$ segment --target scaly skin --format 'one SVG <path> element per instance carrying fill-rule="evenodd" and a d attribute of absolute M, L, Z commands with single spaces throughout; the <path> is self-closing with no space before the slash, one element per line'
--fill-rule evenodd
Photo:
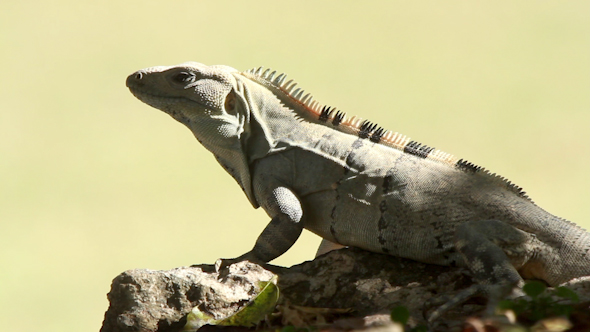
<path fill-rule="evenodd" d="M 331 108 L 323 107 L 299 91 L 281 75 L 256 70 L 241 72 L 227 66 L 208 66 L 197 63 L 186 63 L 176 66 L 147 68 L 130 75 L 126 83 L 133 94 L 142 101 L 169 114 L 190 129 L 196 137 L 237 181 L 254 207 L 262 206 L 272 219 L 251 251 L 237 258 L 260 262 L 268 262 L 281 255 L 292 246 L 304 227 L 332 243 L 416 260 L 420 262 L 469 268 L 480 285 L 480 290 L 488 293 L 522 284 L 524 278 L 542 279 L 553 286 L 577 277 L 590 275 L 590 235 L 578 226 L 548 213 L 536 205 L 517 187 L 480 167 L 379 128 L 371 123 L 349 118 Z"/>

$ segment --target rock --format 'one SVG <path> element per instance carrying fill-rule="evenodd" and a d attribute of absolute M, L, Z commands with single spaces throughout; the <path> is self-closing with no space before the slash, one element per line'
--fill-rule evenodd
<path fill-rule="evenodd" d="M 276 271 L 279 275 L 279 287 L 283 296 L 283 301 L 302 306 L 329 308 L 351 308 L 355 316 L 364 317 L 365 325 L 382 325 L 389 322 L 389 314 L 392 308 L 403 304 L 410 312 L 410 325 L 425 324 L 424 314 L 431 309 L 436 309 L 437 305 L 430 307 L 428 302 L 441 296 L 451 297 L 474 283 L 466 269 L 427 264 L 388 255 L 374 253 L 355 248 L 347 248 L 328 253 L 313 260 L 294 266 L 284 271 Z M 465 317 L 476 313 L 484 309 L 483 305 L 469 302 L 446 313 L 439 322 L 439 327 L 443 332 L 462 324 Z"/>
<path fill-rule="evenodd" d="M 421 311 L 425 302 L 436 294 L 436 290 L 447 293 L 470 284 L 471 280 L 462 269 L 419 263 L 415 261 L 369 252 L 354 248 L 348 248 L 328 253 L 318 258 L 292 267 L 285 273 L 279 273 L 279 287 L 289 301 L 298 305 L 335 308 L 351 308 L 360 314 L 368 314 L 391 309 L 393 304 L 403 304 L 411 311 Z"/>
<path fill-rule="evenodd" d="M 442 295 L 451 296 L 472 284 L 472 280 L 463 269 L 425 264 L 409 260 L 369 252 L 353 248 L 347 248 L 328 253 L 313 260 L 288 268 L 269 265 L 262 266 L 245 261 L 234 264 L 217 273 L 212 265 L 204 265 L 178 268 L 166 271 L 140 270 L 129 270 L 114 278 L 108 298 L 111 304 L 106 313 L 101 332 L 165 332 L 180 331 L 186 322 L 186 316 L 194 306 L 218 318 L 231 312 L 251 296 L 259 281 L 269 281 L 276 273 L 279 277 L 278 285 L 281 295 L 280 305 L 325 308 L 353 309 L 348 318 L 360 317 L 365 325 L 383 325 L 389 322 L 388 314 L 393 307 L 403 305 L 410 309 L 410 324 L 424 323 L 423 310 L 428 308 L 428 300 Z M 462 322 L 466 315 L 473 314 L 484 307 L 477 304 L 467 303 L 444 315 L 445 326 L 439 330 L 449 329 Z"/>
<path fill-rule="evenodd" d="M 270 280 L 274 275 L 260 266 L 249 262 L 241 262 L 232 265 L 220 274 L 215 272 L 214 265 L 205 265 L 193 267 L 183 267 L 165 271 L 159 271 L 138 269 L 126 271 L 114 279 L 108 297 L 110 304 L 109 308 L 105 315 L 101 332 L 127 332 L 131 331 L 144 332 L 181 331 L 186 322 L 186 316 L 196 305 L 207 314 L 216 318 L 221 318 L 234 312 L 240 304 L 247 302 L 254 293 L 258 282 Z"/>

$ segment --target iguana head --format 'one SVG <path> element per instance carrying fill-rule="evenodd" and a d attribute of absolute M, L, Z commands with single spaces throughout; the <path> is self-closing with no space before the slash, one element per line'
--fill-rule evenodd
<path fill-rule="evenodd" d="M 239 87 L 235 75 L 239 71 L 227 66 L 207 66 L 199 63 L 192 62 L 174 66 L 166 67 L 162 66 L 146 68 L 138 71 L 128 76 L 126 83 L 131 92 L 139 99 L 147 104 L 165 112 L 188 127 L 202 144 L 213 153 L 219 162 L 239 183 L 254 206 L 258 206 L 252 192 L 250 172 L 248 158 L 245 152 L 248 138 L 245 132 L 250 118 L 250 113 Z"/>

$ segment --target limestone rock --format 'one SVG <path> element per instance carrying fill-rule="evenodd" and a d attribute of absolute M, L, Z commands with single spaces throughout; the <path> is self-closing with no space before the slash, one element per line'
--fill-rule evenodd
<path fill-rule="evenodd" d="M 220 274 L 215 272 L 214 267 L 210 265 L 205 265 L 193 267 L 183 267 L 165 271 L 158 271 L 138 269 L 126 271 L 113 280 L 111 291 L 108 295 L 110 306 L 105 316 L 101 332 L 149 332 L 180 331 L 186 322 L 186 315 L 196 306 L 206 313 L 217 318 L 231 314 L 241 304 L 248 301 L 254 292 L 259 281 L 267 281 L 274 277 L 272 273 L 255 264 L 248 262 L 241 262 L 232 265 Z"/>
<path fill-rule="evenodd" d="M 219 315 L 230 312 L 250 298 L 257 282 L 271 280 L 273 273 L 279 276 L 278 284 L 281 295 L 280 304 L 309 307 L 352 309 L 352 316 L 362 319 L 365 325 L 383 325 L 389 322 L 388 313 L 394 306 L 403 305 L 410 310 L 412 324 L 423 323 L 423 309 L 428 309 L 427 301 L 442 294 L 450 296 L 471 285 L 472 281 L 462 269 L 424 264 L 413 261 L 351 248 L 334 251 L 310 261 L 288 268 L 269 265 L 261 266 L 248 262 L 236 263 L 217 273 L 213 265 L 204 265 L 178 268 L 166 271 L 140 270 L 129 270 L 116 277 L 113 281 L 109 295 L 110 307 L 106 313 L 101 332 L 165 332 L 180 331 L 186 322 L 186 316 L 194 306 L 199 306 L 200 311 L 214 309 L 208 313 Z M 473 303 L 464 305 L 445 316 L 445 328 L 449 328 L 467 314 L 471 314 L 484 307 Z"/>

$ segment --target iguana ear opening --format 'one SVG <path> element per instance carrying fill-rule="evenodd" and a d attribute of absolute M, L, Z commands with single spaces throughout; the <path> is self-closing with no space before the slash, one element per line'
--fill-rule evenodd
<path fill-rule="evenodd" d="M 232 89 L 228 94 L 226 97 L 224 105 L 225 109 L 226 112 L 230 114 L 235 115 L 236 101 L 236 96 L 234 90 Z"/>

